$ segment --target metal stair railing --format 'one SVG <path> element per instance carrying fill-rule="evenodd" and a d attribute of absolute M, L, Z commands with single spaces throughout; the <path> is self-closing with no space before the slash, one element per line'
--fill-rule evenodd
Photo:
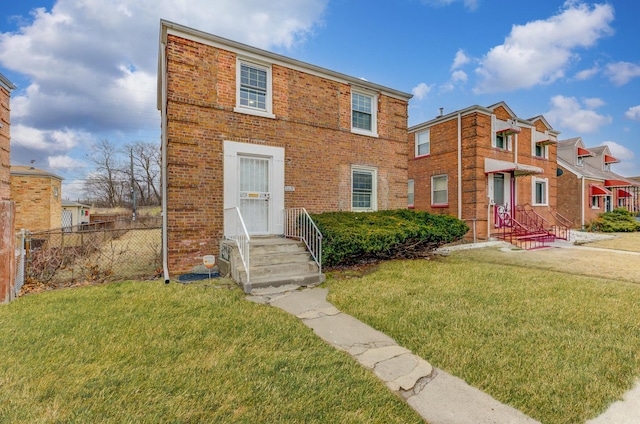
<path fill-rule="evenodd" d="M 498 237 L 516 246 L 527 250 L 531 250 L 546 247 L 549 241 L 553 241 L 554 235 L 550 234 L 545 230 L 541 231 L 535 231 L 528 226 L 511 216 L 510 212 L 506 208 L 500 211 L 501 225 L 498 233 Z M 532 215 L 529 219 L 535 219 Z"/>
<path fill-rule="evenodd" d="M 573 225 L 571 221 L 556 211 L 551 213 L 555 217 L 556 224 L 554 228 L 556 232 L 556 237 L 569 241 L 570 241 L 570 230 Z"/>
<path fill-rule="evenodd" d="M 306 246 L 317 265 L 319 270 L 319 274 L 322 274 L 322 244 L 323 236 L 312 219 L 307 212 L 305 208 L 292 208 L 284 210 L 284 215 L 285 237 L 292 238 L 304 241 Z"/>
<path fill-rule="evenodd" d="M 246 282 L 244 285 L 244 289 L 245 293 L 250 293 L 252 289 L 250 277 L 250 237 L 238 206 L 232 208 L 225 209 L 224 214 L 224 230 L 225 238 L 234 241 L 236 244 L 244 267 L 246 271 Z"/>

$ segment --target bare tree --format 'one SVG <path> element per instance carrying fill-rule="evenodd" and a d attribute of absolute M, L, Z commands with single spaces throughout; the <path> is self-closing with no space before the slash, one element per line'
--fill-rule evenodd
<path fill-rule="evenodd" d="M 159 147 L 155 144 L 141 141 L 137 141 L 124 147 L 133 162 L 133 170 L 134 176 L 132 179 L 129 167 L 126 172 L 130 181 L 133 181 L 136 192 L 140 205 L 159 205 L 161 200 L 160 191 L 160 163 L 161 159 Z"/>
<path fill-rule="evenodd" d="M 128 191 L 129 183 L 126 175 L 123 171 L 123 162 L 121 158 L 122 152 L 112 143 L 107 140 L 102 140 L 93 144 L 91 148 L 91 153 L 88 157 L 89 161 L 95 165 L 95 172 L 90 174 L 86 180 L 85 185 L 85 193 L 88 198 L 109 207 L 121 206 L 124 200 L 124 196 Z"/>

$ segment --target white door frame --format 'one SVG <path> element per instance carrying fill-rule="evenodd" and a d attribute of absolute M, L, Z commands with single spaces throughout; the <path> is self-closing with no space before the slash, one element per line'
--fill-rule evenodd
<path fill-rule="evenodd" d="M 232 208 L 239 206 L 239 180 L 238 175 L 239 163 L 238 156 L 252 156 L 269 158 L 271 163 L 270 172 L 269 227 L 269 233 L 277 235 L 284 234 L 284 148 L 229 141 L 224 141 L 224 168 L 223 173 L 224 177 L 224 209 Z"/>

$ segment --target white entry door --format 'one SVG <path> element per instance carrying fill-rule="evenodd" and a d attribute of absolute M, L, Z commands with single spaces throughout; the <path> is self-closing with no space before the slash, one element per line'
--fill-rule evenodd
<path fill-rule="evenodd" d="M 270 183 L 269 179 L 270 173 L 270 159 L 257 157 L 239 156 L 239 208 L 248 230 L 249 234 L 269 234 L 270 210 Z"/>

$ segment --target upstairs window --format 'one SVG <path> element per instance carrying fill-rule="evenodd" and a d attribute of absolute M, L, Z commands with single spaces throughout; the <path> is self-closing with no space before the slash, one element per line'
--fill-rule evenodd
<path fill-rule="evenodd" d="M 578 156 L 577 159 L 577 163 L 576 161 L 577 166 L 583 166 L 584 163 L 583 158 L 582 156 Z"/>
<path fill-rule="evenodd" d="M 544 144 L 540 143 L 536 143 L 535 148 L 535 156 L 539 158 L 548 159 L 548 150 L 546 146 Z"/>
<path fill-rule="evenodd" d="M 377 136 L 377 96 L 368 94 L 363 92 L 352 91 L 351 102 L 352 132 L 367 135 Z"/>
<path fill-rule="evenodd" d="M 271 110 L 272 95 L 271 90 L 271 68 L 269 67 L 239 60 L 237 73 L 237 106 L 234 111 L 268 117 L 273 117 Z"/>
<path fill-rule="evenodd" d="M 421 156 L 430 155 L 430 130 L 428 129 L 426 130 L 415 134 L 415 157 Z"/>
<path fill-rule="evenodd" d="M 508 147 L 508 136 L 503 133 L 496 133 L 494 147 L 499 148 L 497 149 L 502 149 L 506 150 Z"/>
<path fill-rule="evenodd" d="M 611 164 L 609 163 L 605 163 L 604 166 L 604 170 L 609 172 L 610 170 L 611 172 Z"/>

